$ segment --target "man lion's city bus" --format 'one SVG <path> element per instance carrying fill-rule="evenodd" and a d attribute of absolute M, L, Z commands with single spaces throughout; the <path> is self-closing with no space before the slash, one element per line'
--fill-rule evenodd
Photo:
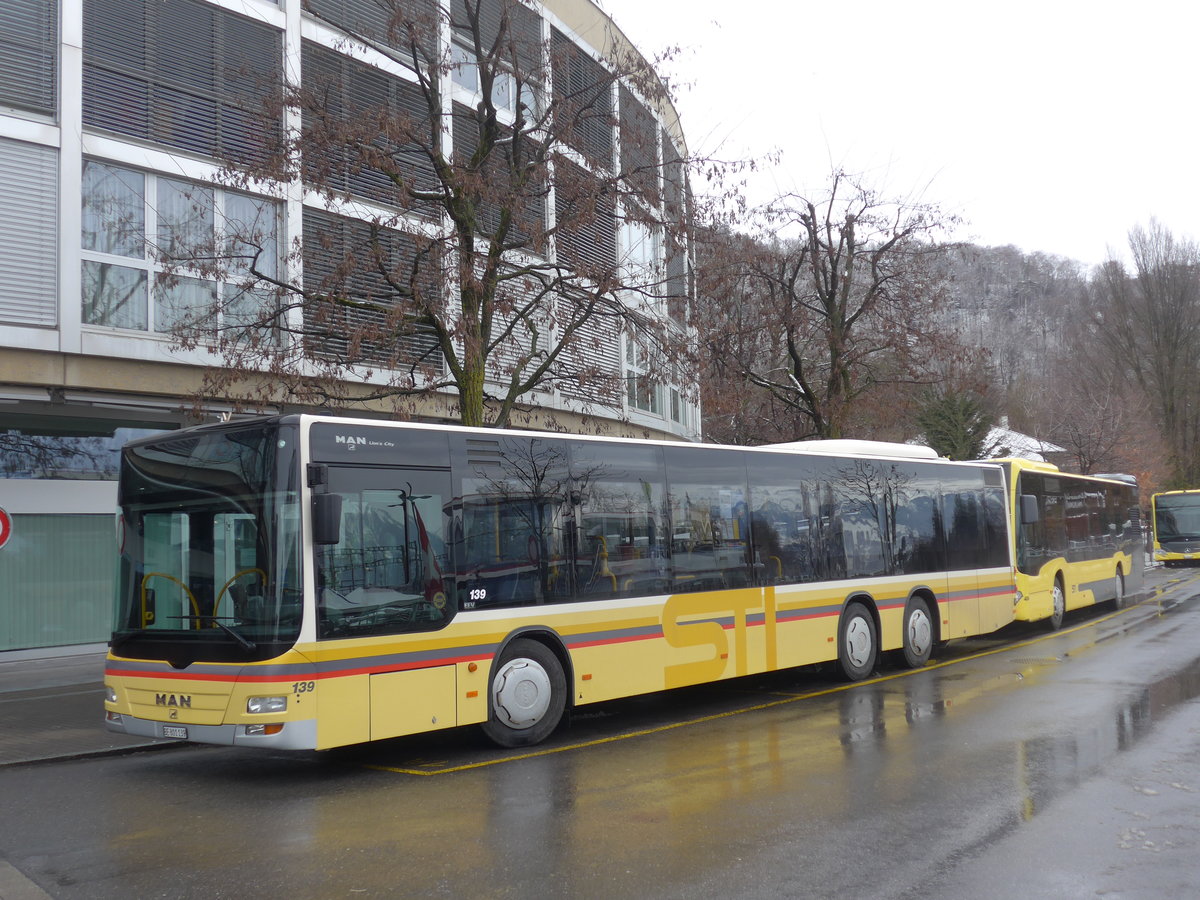
<path fill-rule="evenodd" d="M 1041 609 L 1032 585 L 1016 600 L 1008 495 L 1001 465 L 941 460 L 924 448 L 845 442 L 739 448 L 293 415 L 194 428 L 132 442 L 123 451 L 119 490 L 119 565 L 115 628 L 106 665 L 106 725 L 117 732 L 225 744 L 296 749 L 328 748 L 475 723 L 502 746 L 525 746 L 546 739 L 569 710 L 599 701 L 829 661 L 849 680 L 865 679 L 887 655 L 905 666 L 921 667 L 943 641 L 991 631 Z M 1054 507 L 1049 475 L 1043 477 L 1045 531 L 1071 520 L 1074 499 Z"/>
<path fill-rule="evenodd" d="M 1016 621 L 1048 620 L 1053 629 L 1059 628 L 1067 611 L 1110 600 L 1120 609 L 1130 596 L 1143 590 L 1144 552 L 1137 485 L 1129 475 L 1085 476 L 1061 472 L 1052 464 L 1013 459 L 1002 461 L 1014 513 L 1017 598 L 1014 613 Z"/>
<path fill-rule="evenodd" d="M 1168 567 L 1200 565 L 1200 490 L 1179 490 L 1152 494 L 1151 500 L 1151 519 L 1153 531 L 1153 558 Z"/>

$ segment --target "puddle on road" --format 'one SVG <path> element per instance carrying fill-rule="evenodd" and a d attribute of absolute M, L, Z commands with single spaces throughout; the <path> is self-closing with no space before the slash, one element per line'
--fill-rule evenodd
<path fill-rule="evenodd" d="M 1054 799 L 1096 774 L 1118 754 L 1133 748 L 1179 706 L 1200 696 L 1200 657 L 1183 669 L 1148 685 L 1100 720 L 1089 731 L 1068 736 L 1044 737 L 1022 743 L 1019 748 L 1026 791 L 1020 817 L 1023 821 L 1031 818 Z"/>

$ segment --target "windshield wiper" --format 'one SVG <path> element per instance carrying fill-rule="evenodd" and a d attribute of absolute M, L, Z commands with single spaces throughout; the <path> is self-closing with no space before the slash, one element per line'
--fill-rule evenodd
<path fill-rule="evenodd" d="M 218 617 L 210 615 L 184 615 L 182 616 L 172 616 L 168 618 L 207 622 L 212 624 L 219 628 L 231 637 L 246 650 L 251 651 L 255 650 L 257 645 L 243 636 L 227 625 Z"/>

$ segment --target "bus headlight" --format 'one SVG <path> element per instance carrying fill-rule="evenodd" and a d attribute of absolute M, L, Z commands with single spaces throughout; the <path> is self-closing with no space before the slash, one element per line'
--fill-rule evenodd
<path fill-rule="evenodd" d="M 247 701 L 247 713 L 254 714 L 283 713 L 287 708 L 287 696 L 265 696 L 263 697 L 250 697 Z"/>
<path fill-rule="evenodd" d="M 117 694 L 114 688 L 108 685 L 105 685 L 106 701 L 114 704 L 118 702 Z"/>

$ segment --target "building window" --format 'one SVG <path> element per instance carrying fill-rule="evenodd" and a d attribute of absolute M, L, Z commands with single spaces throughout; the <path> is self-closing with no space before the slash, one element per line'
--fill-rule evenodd
<path fill-rule="evenodd" d="M 632 286 L 652 284 L 658 280 L 658 274 L 661 267 L 661 230 L 640 221 L 626 220 L 622 228 L 623 260 L 627 282 Z"/>
<path fill-rule="evenodd" d="M 52 116 L 56 112 L 57 74 L 57 0 L 5 0 L 0 6 L 0 104 Z"/>
<path fill-rule="evenodd" d="M 282 108 L 282 35 L 271 27 L 197 0 L 85 0 L 83 22 L 84 124 L 209 156 L 245 163 L 262 162 L 279 139 Z"/>
<path fill-rule="evenodd" d="M 456 99 L 475 109 L 481 100 L 479 70 L 474 51 L 455 40 L 451 47 L 452 75 Z M 497 111 L 515 118 L 517 85 L 516 78 L 508 72 L 498 71 L 494 77 L 492 89 L 492 104 Z M 524 83 L 521 87 L 522 103 L 532 115 L 538 108 L 535 88 Z"/>
<path fill-rule="evenodd" d="M 82 303 L 84 324 L 167 334 L 189 324 L 218 329 L 261 322 L 264 311 L 273 309 L 275 291 L 258 283 L 251 268 L 272 279 L 279 275 L 278 224 L 280 209 L 275 201 L 85 159 L 82 182 Z"/>
<path fill-rule="evenodd" d="M 516 117 L 518 102 L 518 74 L 520 81 L 520 105 L 526 109 L 526 120 L 538 117 L 543 110 L 541 82 L 544 76 L 542 26 L 540 16 L 516 0 L 453 0 L 451 7 L 451 27 L 453 38 L 451 50 L 453 80 L 456 99 L 475 110 L 481 98 L 478 61 L 474 50 L 476 35 L 470 23 L 473 15 L 478 19 L 478 38 L 486 53 L 501 40 L 500 31 L 504 29 L 503 40 L 494 61 L 495 74 L 492 91 L 492 102 L 497 111 Z"/>
<path fill-rule="evenodd" d="M 626 370 L 627 400 L 630 407 L 657 415 L 662 415 L 663 399 L 663 386 L 660 382 L 652 354 L 643 341 L 634 336 L 628 336 L 626 346 Z"/>
<path fill-rule="evenodd" d="M 690 427 L 689 405 L 677 387 L 670 387 L 671 408 L 670 413 L 672 421 L 685 427 Z"/>

